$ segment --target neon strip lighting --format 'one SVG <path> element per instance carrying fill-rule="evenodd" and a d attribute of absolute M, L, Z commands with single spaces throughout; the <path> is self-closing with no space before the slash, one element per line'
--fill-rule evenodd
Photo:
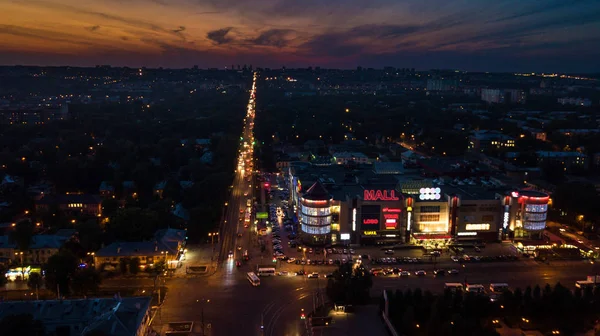
<path fill-rule="evenodd" d="M 408 212 L 407 221 L 407 231 L 410 231 L 411 229 L 411 218 L 412 212 Z"/>
<path fill-rule="evenodd" d="M 387 208 L 383 208 L 383 212 L 394 213 L 401 213 L 402 210 L 398 208 L 389 208 L 385 207 Z"/>

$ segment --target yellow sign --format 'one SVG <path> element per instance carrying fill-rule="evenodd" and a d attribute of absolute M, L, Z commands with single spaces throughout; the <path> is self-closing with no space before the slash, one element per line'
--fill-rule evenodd
<path fill-rule="evenodd" d="M 412 207 L 408 206 L 410 207 L 407 207 L 407 211 L 409 211 L 409 212 L 413 210 Z"/>
<path fill-rule="evenodd" d="M 372 236 L 377 235 L 377 231 L 363 231 L 363 235 L 370 236 Z"/>

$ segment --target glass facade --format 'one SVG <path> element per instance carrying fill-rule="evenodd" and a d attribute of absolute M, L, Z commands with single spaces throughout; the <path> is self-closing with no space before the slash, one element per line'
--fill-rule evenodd
<path fill-rule="evenodd" d="M 316 235 L 325 235 L 330 233 L 332 228 L 332 218 L 331 211 L 329 206 L 321 207 L 311 207 L 304 205 L 301 201 L 300 206 L 300 218 L 301 228 L 302 232 L 309 234 Z"/>
<path fill-rule="evenodd" d="M 546 204 L 525 204 L 524 210 L 523 223 L 523 228 L 530 231 L 539 231 L 544 230 L 546 226 L 546 222 L 548 205 Z"/>
<path fill-rule="evenodd" d="M 301 223 L 301 228 L 303 232 L 309 234 L 322 235 L 327 234 L 331 232 L 331 226 L 313 226 L 302 224 Z"/>
<path fill-rule="evenodd" d="M 526 212 L 537 213 L 543 213 L 547 212 L 548 208 L 548 205 L 546 204 L 526 204 L 525 209 Z"/>

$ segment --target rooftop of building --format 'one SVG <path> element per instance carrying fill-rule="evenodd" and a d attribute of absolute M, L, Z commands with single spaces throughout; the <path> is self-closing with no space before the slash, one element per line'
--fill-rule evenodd
<path fill-rule="evenodd" d="M 101 257 L 132 256 L 158 256 L 167 253 L 176 256 L 179 251 L 178 250 L 179 244 L 184 242 L 186 238 L 186 230 L 168 229 L 164 229 L 156 232 L 153 240 L 134 242 L 115 242 L 102 248 L 96 252 L 96 256 Z"/>
<path fill-rule="evenodd" d="M 540 157 L 585 157 L 586 155 L 582 153 L 578 152 L 568 152 L 542 151 L 537 151 L 536 154 Z"/>
<path fill-rule="evenodd" d="M 33 235 L 29 247 L 30 250 L 39 249 L 59 249 L 70 237 L 61 236 L 57 235 Z M 0 237 L 0 249 L 17 249 L 17 244 L 9 236 L 5 235 Z"/>
<path fill-rule="evenodd" d="M 102 200 L 101 196 L 89 194 L 70 193 L 68 194 L 52 194 L 43 196 L 37 203 L 50 205 L 51 204 L 68 204 L 72 203 L 91 204 L 101 204 Z"/>
<path fill-rule="evenodd" d="M 328 200 L 332 199 L 330 194 L 320 181 L 316 181 L 314 184 L 303 193 L 303 198 L 310 200 Z"/>
<path fill-rule="evenodd" d="M 118 336 L 132 336 L 136 335 L 139 327 L 142 323 L 151 303 L 151 297 L 128 297 L 126 298 L 105 298 L 61 300 L 27 301 L 10 301 L 0 302 L 0 319 L 11 315 L 26 314 L 31 314 L 35 320 L 41 321 L 48 329 L 52 330 L 59 326 L 69 326 L 80 333 L 96 330 L 103 332 L 107 335 Z"/>
<path fill-rule="evenodd" d="M 477 131 L 474 131 L 471 137 L 481 141 L 482 139 L 483 141 L 490 140 L 509 140 L 513 139 L 512 137 L 505 135 L 502 133 L 498 131 L 492 130 L 481 130 Z"/>
<path fill-rule="evenodd" d="M 506 188 L 495 188 L 487 187 L 480 185 L 465 185 L 459 186 L 445 185 L 440 187 L 442 192 L 443 193 L 449 196 L 455 195 L 459 195 L 462 200 L 494 200 L 498 199 L 509 190 Z"/>
<path fill-rule="evenodd" d="M 348 197 L 352 198 L 357 196 L 362 197 L 364 189 L 395 189 L 399 179 L 394 175 L 376 174 L 372 165 L 355 165 L 351 168 L 343 165 L 319 166 L 291 163 L 290 170 L 293 176 L 297 177 L 304 189 L 308 186 L 312 186 L 318 180 L 335 200 L 344 200 Z"/>

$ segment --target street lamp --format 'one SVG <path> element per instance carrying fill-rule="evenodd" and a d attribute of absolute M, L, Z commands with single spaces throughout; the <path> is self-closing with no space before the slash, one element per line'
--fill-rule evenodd
<path fill-rule="evenodd" d="M 204 304 L 206 303 L 210 303 L 210 299 L 197 299 L 196 302 L 201 304 L 201 320 L 202 336 L 205 336 L 205 331 L 204 314 Z"/>

